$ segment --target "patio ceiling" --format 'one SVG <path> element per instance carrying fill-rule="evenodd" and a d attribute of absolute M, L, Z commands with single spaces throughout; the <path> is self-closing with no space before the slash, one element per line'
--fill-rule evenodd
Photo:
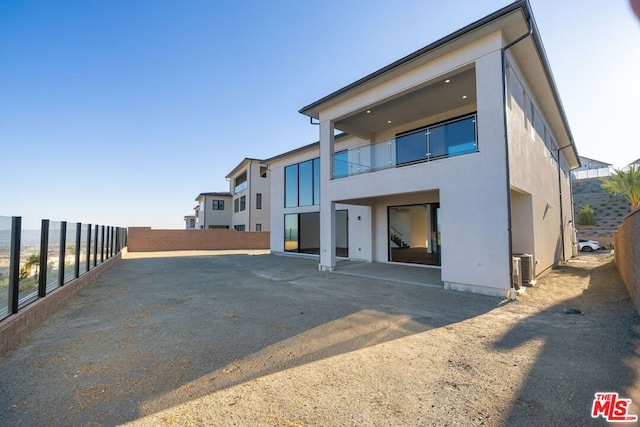
<path fill-rule="evenodd" d="M 476 87 L 475 68 L 469 67 L 462 71 L 458 70 L 405 93 L 399 94 L 376 105 L 372 105 L 349 116 L 335 122 L 335 127 L 345 132 L 366 137 L 370 137 L 375 134 L 448 111 L 458 110 L 464 107 L 471 107 L 476 104 Z"/>

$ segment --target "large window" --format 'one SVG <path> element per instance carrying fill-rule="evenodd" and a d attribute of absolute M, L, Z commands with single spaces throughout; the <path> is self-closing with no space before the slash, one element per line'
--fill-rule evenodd
<path fill-rule="evenodd" d="M 320 198 L 320 175 L 319 158 L 318 158 L 285 167 L 285 207 L 292 207 L 318 205 Z"/>
<path fill-rule="evenodd" d="M 284 251 L 291 252 L 314 254 L 319 255 L 320 251 L 320 212 L 308 212 L 310 213 L 290 214 L 284 216 L 285 223 L 284 236 Z M 336 237 L 336 256 L 348 257 L 348 214 L 347 210 L 339 210 L 335 212 L 336 227 L 335 231 Z"/>
<path fill-rule="evenodd" d="M 294 164 L 285 168 L 285 207 L 298 207 L 298 164 Z"/>
<path fill-rule="evenodd" d="M 236 198 L 234 201 L 234 213 L 240 212 L 239 211 L 239 198 Z"/>
<path fill-rule="evenodd" d="M 212 210 L 223 210 L 225 209 L 224 204 L 224 200 L 213 200 Z"/>
<path fill-rule="evenodd" d="M 257 210 L 261 210 L 262 208 L 262 193 L 257 193 L 256 196 L 256 208 Z"/>
<path fill-rule="evenodd" d="M 239 200 L 240 200 L 239 205 L 239 211 L 243 211 L 246 210 L 246 196 L 241 196 Z"/>
<path fill-rule="evenodd" d="M 476 115 L 416 130 L 396 137 L 396 153 L 397 165 L 469 153 L 477 151 L 476 124 Z"/>

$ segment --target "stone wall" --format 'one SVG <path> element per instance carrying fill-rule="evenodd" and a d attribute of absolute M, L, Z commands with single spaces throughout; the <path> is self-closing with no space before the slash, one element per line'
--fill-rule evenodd
<path fill-rule="evenodd" d="M 154 230 L 149 227 L 129 227 L 128 232 L 128 239 L 127 246 L 128 252 L 144 252 L 190 250 L 216 250 L 239 249 L 270 249 L 270 232 L 243 232 L 232 230 L 217 229 L 199 230 Z"/>
<path fill-rule="evenodd" d="M 615 256 L 615 262 L 619 272 L 639 313 L 640 313 L 640 207 L 625 217 L 623 225 L 614 232 Z"/>

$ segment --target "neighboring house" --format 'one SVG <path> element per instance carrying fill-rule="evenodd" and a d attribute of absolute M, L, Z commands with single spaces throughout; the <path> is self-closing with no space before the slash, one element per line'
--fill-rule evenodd
<path fill-rule="evenodd" d="M 198 203 L 194 209 L 195 213 L 195 229 L 229 229 L 231 224 L 232 204 L 232 197 L 230 193 L 226 192 L 210 192 L 206 193 L 200 193 L 195 199 Z"/>
<path fill-rule="evenodd" d="M 184 217 L 185 225 L 185 229 L 195 229 L 196 227 L 196 219 L 195 215 L 187 215 Z"/>
<path fill-rule="evenodd" d="M 571 174 L 573 180 L 587 179 L 592 178 L 606 177 L 611 175 L 612 169 L 612 164 L 581 156 L 579 157 L 580 163 L 580 167 L 572 170 Z"/>
<path fill-rule="evenodd" d="M 512 254 L 532 253 L 536 274 L 573 255 L 570 170 L 581 165 L 528 1 L 518 1 L 299 110 L 319 125 L 319 142 L 264 161 L 271 174 L 271 249 L 273 253 L 298 252 L 319 253 L 319 270 L 334 271 L 338 256 L 384 263 L 403 263 L 440 268 L 444 288 L 504 296 L 513 285 Z M 345 135 L 334 136 L 338 129 Z"/>
<path fill-rule="evenodd" d="M 261 164 L 260 159 L 245 158 L 225 177 L 230 183 L 230 192 L 233 198 L 233 212 L 231 218 L 232 228 L 238 231 L 269 231 L 270 225 L 270 178 L 267 167 Z"/>

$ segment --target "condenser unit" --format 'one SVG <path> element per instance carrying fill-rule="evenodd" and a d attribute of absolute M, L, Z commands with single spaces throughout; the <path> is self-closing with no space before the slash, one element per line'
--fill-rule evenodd
<path fill-rule="evenodd" d="M 513 282 L 512 286 L 517 292 L 522 286 L 521 263 L 520 257 L 514 256 L 512 258 Z"/>
<path fill-rule="evenodd" d="M 520 258 L 520 260 L 522 283 L 529 286 L 534 286 L 536 283 L 534 272 L 535 264 L 532 254 L 525 254 L 527 253 L 515 255 Z"/>

